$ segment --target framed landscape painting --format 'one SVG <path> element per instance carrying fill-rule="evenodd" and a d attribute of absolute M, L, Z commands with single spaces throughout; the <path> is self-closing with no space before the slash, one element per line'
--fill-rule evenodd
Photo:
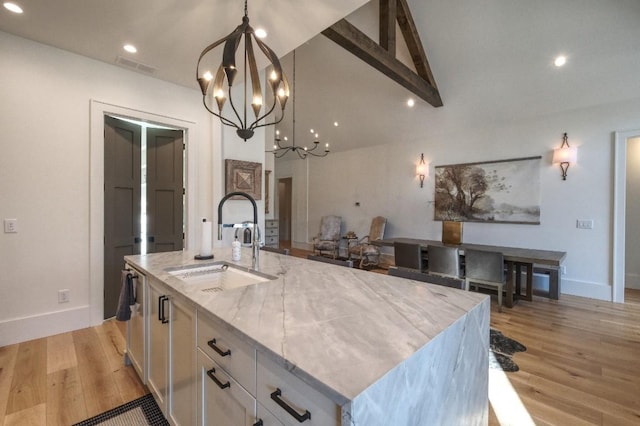
<path fill-rule="evenodd" d="M 524 158 L 440 166 L 435 166 L 435 220 L 471 222 L 540 224 L 540 168 L 541 156 Z"/>

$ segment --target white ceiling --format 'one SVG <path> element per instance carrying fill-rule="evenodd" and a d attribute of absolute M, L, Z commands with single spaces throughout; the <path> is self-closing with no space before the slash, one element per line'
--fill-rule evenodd
<path fill-rule="evenodd" d="M 266 43 L 283 58 L 283 63 L 291 79 L 291 51 L 297 47 L 297 143 L 306 144 L 302 137 L 313 126 L 335 151 L 392 141 L 400 137 L 410 141 L 419 141 L 427 126 L 431 135 L 459 120 L 461 125 L 494 123 L 498 125 L 520 119 L 640 97 L 640 24 L 640 0 L 484 0 L 408 0 L 444 104 L 442 108 L 434 108 L 420 99 L 411 110 L 405 104 L 409 92 L 318 33 L 344 16 L 360 28 L 375 35 L 377 0 L 369 4 L 364 0 L 249 0 L 249 14 L 253 27 L 265 27 L 269 33 Z M 113 64 L 119 54 L 158 69 L 154 77 L 196 89 L 195 68 L 198 56 L 205 46 L 230 32 L 240 23 L 243 10 L 242 0 L 109 0 L 16 0 L 25 10 L 24 15 L 15 15 L 0 7 L 0 30 L 41 42 Z M 564 53 L 569 60 L 564 68 L 553 67 L 553 58 Z M 136 55 L 126 54 L 121 47 L 126 41 L 139 47 Z M 291 133 L 290 124 L 281 126 L 285 133 Z M 287 120 L 291 117 L 291 104 L 287 104 Z"/>

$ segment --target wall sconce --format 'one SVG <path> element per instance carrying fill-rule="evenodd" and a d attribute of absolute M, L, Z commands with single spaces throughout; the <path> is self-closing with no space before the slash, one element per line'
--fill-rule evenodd
<path fill-rule="evenodd" d="M 427 172 L 426 165 L 424 159 L 424 155 L 422 152 L 421 155 L 420 162 L 419 162 L 416 168 L 416 173 L 418 176 L 420 180 L 420 187 L 423 188 L 424 180 L 426 176 L 426 170 Z"/>
<path fill-rule="evenodd" d="M 567 133 L 564 133 L 563 138 L 563 142 L 560 148 L 554 149 L 552 164 L 559 164 L 562 171 L 562 179 L 566 181 L 567 171 L 570 164 L 577 162 L 577 147 L 569 147 Z"/>

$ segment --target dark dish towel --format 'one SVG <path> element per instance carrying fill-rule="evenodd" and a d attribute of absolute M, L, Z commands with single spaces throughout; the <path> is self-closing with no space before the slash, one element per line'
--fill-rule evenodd
<path fill-rule="evenodd" d="M 123 270 L 121 275 L 122 279 L 122 285 L 117 308 L 116 315 L 116 320 L 121 321 L 128 321 L 131 317 L 131 312 L 130 305 L 135 304 L 135 300 L 133 280 L 133 276 L 131 272 L 127 270 Z"/>

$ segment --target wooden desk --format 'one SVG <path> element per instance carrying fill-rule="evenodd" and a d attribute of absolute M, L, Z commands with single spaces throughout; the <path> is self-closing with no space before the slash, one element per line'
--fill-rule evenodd
<path fill-rule="evenodd" d="M 520 297 L 521 285 L 521 274 L 523 267 L 526 273 L 527 293 L 523 298 L 532 301 L 532 281 L 534 269 L 534 265 L 538 265 L 550 276 L 549 283 L 549 298 L 558 300 L 561 289 L 561 277 L 559 273 L 559 267 L 566 256 L 566 252 L 531 249 L 475 244 L 463 243 L 457 246 L 463 256 L 465 249 L 469 249 L 489 251 L 497 251 L 502 253 L 507 267 L 507 290 L 505 306 L 512 307 L 515 300 Z M 373 241 L 372 244 L 382 246 L 392 246 L 395 241 L 399 242 L 419 244 L 425 251 L 428 245 L 445 245 L 440 241 L 400 237 Z M 513 277 L 515 271 L 515 281 Z"/>

